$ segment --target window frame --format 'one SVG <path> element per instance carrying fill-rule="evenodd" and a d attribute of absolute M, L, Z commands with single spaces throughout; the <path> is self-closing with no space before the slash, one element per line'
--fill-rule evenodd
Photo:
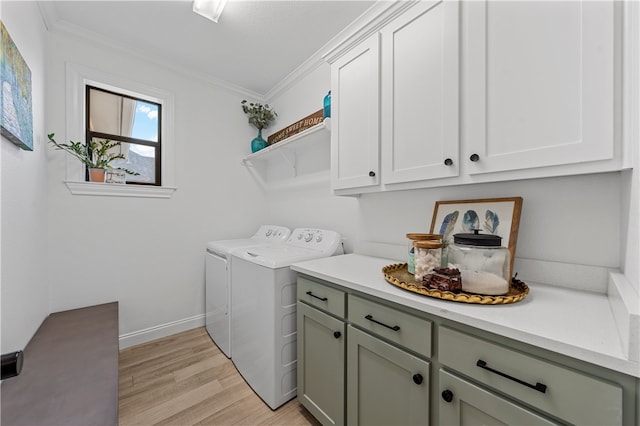
<path fill-rule="evenodd" d="M 162 180 L 162 105 L 154 101 L 93 86 L 89 84 L 85 84 L 85 109 L 86 113 L 85 122 L 85 140 L 88 145 L 93 138 L 102 139 L 106 139 L 133 144 L 148 146 L 154 148 L 155 154 L 154 160 L 155 164 L 155 171 L 154 182 L 126 182 L 127 184 L 136 185 L 144 185 L 161 186 Z M 90 130 L 89 126 L 91 113 L 90 108 L 90 93 L 91 89 L 137 101 L 151 103 L 158 106 L 158 137 L 157 141 L 150 141 L 142 139 Z M 89 181 L 87 168 L 85 181 Z"/>
<path fill-rule="evenodd" d="M 173 93 L 79 64 L 66 63 L 66 139 L 75 141 L 80 140 L 85 140 L 86 132 L 86 85 L 152 102 L 161 105 L 160 130 L 162 136 L 160 178 L 161 185 L 140 184 L 130 185 L 95 183 L 85 181 L 86 175 L 86 169 L 83 164 L 70 156 L 66 157 L 66 174 L 64 183 L 73 195 L 111 196 L 161 198 L 171 198 L 176 191 L 175 180 L 174 127 L 174 97 Z"/>

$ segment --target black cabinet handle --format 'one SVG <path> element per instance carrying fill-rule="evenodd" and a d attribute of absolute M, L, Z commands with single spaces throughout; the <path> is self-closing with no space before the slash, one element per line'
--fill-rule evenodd
<path fill-rule="evenodd" d="M 326 301 L 329 300 L 325 297 L 320 297 L 316 295 L 314 295 L 311 291 L 307 291 L 306 294 L 314 298 L 318 299 L 322 301 Z"/>
<path fill-rule="evenodd" d="M 336 338 L 337 339 L 341 337 L 341 332 L 339 331 L 334 331 L 333 335 L 335 339 Z"/>
<path fill-rule="evenodd" d="M 381 322 L 378 321 L 373 318 L 372 315 L 366 315 L 365 318 L 366 319 L 375 323 L 381 325 L 394 331 L 399 331 L 400 329 L 400 327 L 398 325 L 390 326 Z"/>
<path fill-rule="evenodd" d="M 441 394 L 442 397 L 444 401 L 448 403 L 452 402 L 454 396 L 452 391 L 448 389 L 445 389 Z"/>
<path fill-rule="evenodd" d="M 475 162 L 479 161 L 479 155 L 474 153 L 470 157 L 470 161 Z"/>
<path fill-rule="evenodd" d="M 451 158 L 447 158 L 444 160 L 444 164 L 447 166 L 451 166 L 453 164 L 453 160 Z"/>
<path fill-rule="evenodd" d="M 534 385 L 531 384 L 494 369 L 488 367 L 486 362 L 482 360 L 478 360 L 476 364 L 479 367 L 486 370 L 499 375 L 508 379 L 516 382 L 525 386 L 536 390 L 542 393 L 546 393 L 547 386 L 543 384 L 538 382 Z"/>
<path fill-rule="evenodd" d="M 370 171 L 369 174 L 370 177 L 375 177 L 376 175 L 377 174 L 373 171 Z"/>
<path fill-rule="evenodd" d="M 423 380 L 423 376 L 422 375 L 418 373 L 419 374 L 414 374 L 412 378 L 414 383 L 418 385 L 422 384 Z"/>

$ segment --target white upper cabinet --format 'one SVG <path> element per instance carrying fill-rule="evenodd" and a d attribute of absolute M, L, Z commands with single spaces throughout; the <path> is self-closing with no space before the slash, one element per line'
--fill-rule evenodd
<path fill-rule="evenodd" d="M 332 126 L 334 130 L 331 136 L 331 183 L 333 189 L 358 188 L 379 185 L 379 92 L 379 79 L 380 59 L 379 36 L 376 32 L 364 42 L 356 46 L 331 65 L 332 97 Z"/>
<path fill-rule="evenodd" d="M 382 40 L 382 103 L 381 107 L 382 151 L 382 183 L 387 184 L 457 176 L 459 171 L 459 90 L 459 4 L 455 1 L 423 1 L 392 21 L 381 30 Z"/>
<path fill-rule="evenodd" d="M 569 175 L 621 170 L 630 144 L 622 133 L 625 105 L 632 105 L 635 98 L 623 80 L 625 59 L 621 56 L 634 50 L 624 45 L 638 46 L 631 30 L 623 31 L 624 3 L 616 1 L 570 0 L 505 1 L 501 0 L 425 0 L 414 2 L 397 1 L 325 57 L 331 62 L 335 128 L 332 134 L 332 187 L 337 195 L 350 195 L 369 192 Z"/>
<path fill-rule="evenodd" d="M 465 146 L 464 159 L 467 163 L 467 174 L 476 174 L 609 160 L 614 159 L 615 65 L 615 4 L 608 1 L 471 1 L 465 3 L 466 13 L 463 29 L 467 51 L 463 57 L 465 77 L 463 100 L 465 104 Z"/>

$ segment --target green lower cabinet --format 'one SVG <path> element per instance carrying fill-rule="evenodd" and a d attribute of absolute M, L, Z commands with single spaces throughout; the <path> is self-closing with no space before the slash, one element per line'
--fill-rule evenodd
<path fill-rule="evenodd" d="M 507 425 L 552 425 L 556 424 L 496 394 L 477 386 L 446 371 L 440 369 L 439 376 L 439 386 L 441 393 L 439 400 L 439 426 L 460 425 L 484 425 L 488 426 Z"/>
<path fill-rule="evenodd" d="M 348 325 L 347 330 L 347 421 L 349 425 L 364 425 L 368 426 L 381 425 L 429 425 L 429 386 L 430 363 L 412 355 L 379 339 Z"/>
<path fill-rule="evenodd" d="M 305 304 L 298 302 L 297 309 L 297 328 L 298 332 L 297 347 L 297 390 L 299 402 L 318 420 L 324 425 L 343 425 L 345 420 L 344 407 L 345 372 L 345 323 L 313 308 Z"/>

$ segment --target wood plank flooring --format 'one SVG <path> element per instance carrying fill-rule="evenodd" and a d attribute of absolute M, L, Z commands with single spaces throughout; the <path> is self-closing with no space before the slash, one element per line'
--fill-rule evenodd
<path fill-rule="evenodd" d="M 203 327 L 195 329 L 120 351 L 119 366 L 119 422 L 121 426 L 132 425 L 320 425 L 295 399 L 273 411 L 258 397 L 240 375 L 231 361 L 216 347 Z"/>

